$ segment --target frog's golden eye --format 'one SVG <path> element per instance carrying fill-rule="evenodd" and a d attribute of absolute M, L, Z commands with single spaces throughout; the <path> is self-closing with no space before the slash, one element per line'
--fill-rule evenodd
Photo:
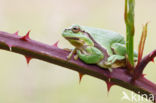
<path fill-rule="evenodd" d="M 76 26 L 72 28 L 72 32 L 77 33 L 80 31 L 80 27 Z"/>

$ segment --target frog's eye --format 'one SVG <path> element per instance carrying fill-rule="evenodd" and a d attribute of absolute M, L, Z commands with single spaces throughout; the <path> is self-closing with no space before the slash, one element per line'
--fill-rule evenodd
<path fill-rule="evenodd" d="M 75 26 L 75 27 L 72 28 L 72 32 L 77 33 L 80 31 L 80 27 Z"/>

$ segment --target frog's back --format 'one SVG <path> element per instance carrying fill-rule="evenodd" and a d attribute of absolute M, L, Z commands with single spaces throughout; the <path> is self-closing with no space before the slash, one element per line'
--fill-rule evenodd
<path fill-rule="evenodd" d="M 107 52 L 111 54 L 108 55 L 112 55 L 112 51 L 110 46 L 112 45 L 110 44 L 117 43 L 125 44 L 125 42 L 124 38 L 121 34 L 111 31 L 102 29 L 89 27 L 83 26 L 81 26 L 81 29 L 84 30 L 84 31 L 89 33 L 94 39 L 96 41 L 101 45 L 109 51 Z"/>

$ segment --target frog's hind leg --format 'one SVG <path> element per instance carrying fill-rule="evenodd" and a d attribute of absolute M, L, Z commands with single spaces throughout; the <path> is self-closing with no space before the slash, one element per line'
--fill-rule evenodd
<path fill-rule="evenodd" d="M 111 65 L 117 61 L 121 61 L 125 59 L 126 49 L 125 44 L 117 43 L 115 43 L 111 45 L 111 48 L 113 52 L 113 56 L 112 54 L 107 60 L 107 63 Z"/>
<path fill-rule="evenodd" d="M 114 58 L 113 62 L 116 60 L 122 60 L 122 58 L 124 59 L 127 58 L 125 56 L 126 56 L 126 48 L 125 44 L 117 43 L 115 43 L 111 45 L 111 48 L 114 54 L 115 55 L 119 55 L 117 56 L 110 57 L 110 59 Z M 135 50 L 134 52 L 134 60 L 136 63 L 138 56 L 138 54 Z M 124 56 L 125 57 L 125 58 L 122 57 L 120 56 Z"/>
<path fill-rule="evenodd" d="M 108 57 L 107 61 L 105 61 L 103 60 L 98 63 L 98 64 L 100 67 L 110 69 L 109 72 L 111 69 L 110 68 L 122 67 L 123 65 L 123 61 L 124 63 L 125 56 L 115 55 L 111 55 L 113 56 Z"/>
<path fill-rule="evenodd" d="M 117 43 L 115 43 L 111 45 L 111 48 L 113 52 L 113 54 L 125 56 L 126 52 L 126 48 L 125 44 Z"/>

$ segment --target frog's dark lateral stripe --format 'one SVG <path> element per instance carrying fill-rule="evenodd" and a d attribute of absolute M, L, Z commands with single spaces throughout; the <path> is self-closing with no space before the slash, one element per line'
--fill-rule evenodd
<path fill-rule="evenodd" d="M 80 38 L 74 37 L 64 37 L 67 39 L 78 40 L 80 40 Z"/>
<path fill-rule="evenodd" d="M 89 37 L 94 43 L 94 46 L 103 52 L 104 56 L 105 54 L 104 61 L 107 61 L 107 59 L 109 56 L 106 49 L 101 46 L 101 45 L 97 43 L 89 33 L 82 30 L 79 31 L 81 32 L 85 35 Z"/>

